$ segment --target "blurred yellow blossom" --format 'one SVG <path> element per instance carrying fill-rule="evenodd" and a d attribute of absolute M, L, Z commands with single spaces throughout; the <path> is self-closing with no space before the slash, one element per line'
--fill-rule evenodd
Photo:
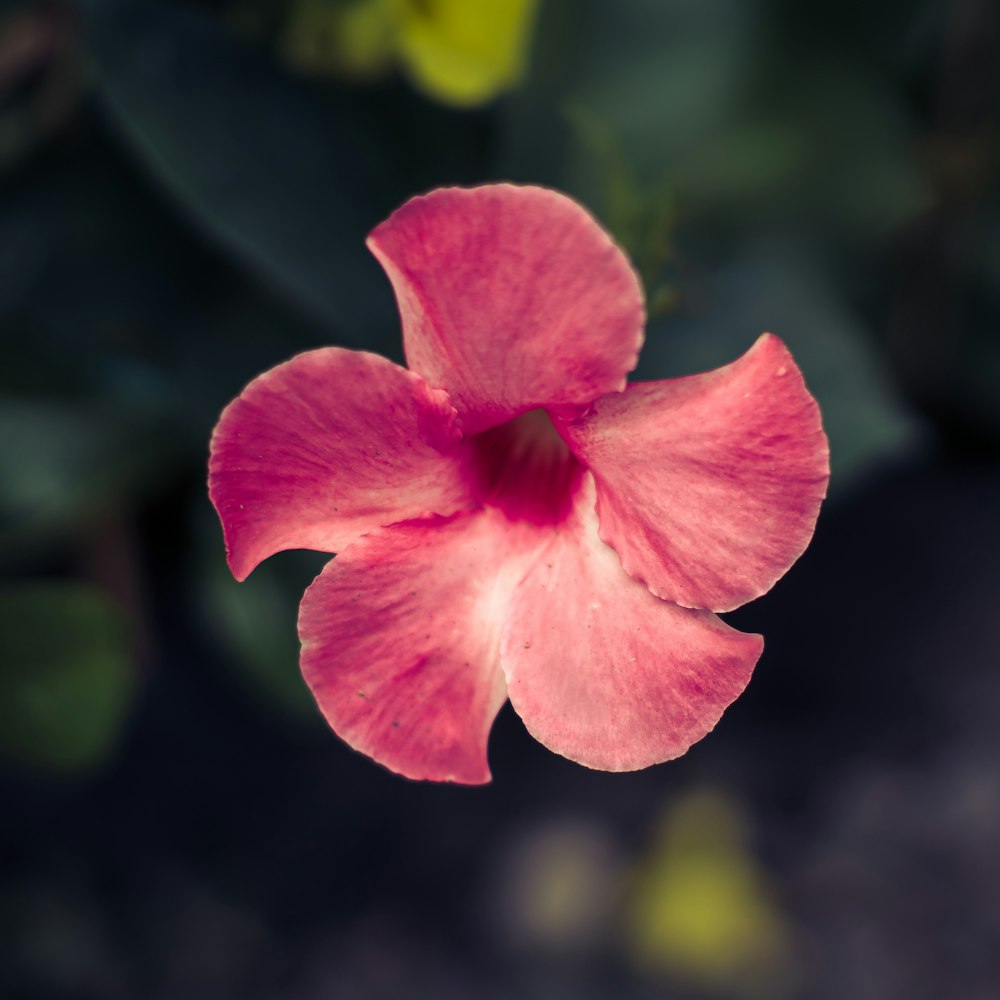
<path fill-rule="evenodd" d="M 405 71 L 415 86 L 437 100 L 460 107 L 482 104 L 517 84 L 523 72 L 538 0 L 367 0 L 296 0 L 291 8 L 282 37 L 282 49 L 287 59 L 301 70 L 314 73 L 333 73 L 358 78 L 378 76 L 396 62 Z"/>
<path fill-rule="evenodd" d="M 463 0 L 410 0 L 401 4 L 404 11 L 400 41 L 400 57 L 413 81 L 428 94 L 448 103 L 470 105 L 483 103 L 517 83 L 523 72 L 537 0 L 477 0 L 476 4 Z"/>
<path fill-rule="evenodd" d="M 664 815 L 653 849 L 640 865 L 631 901 L 628 926 L 632 952 L 636 963 L 650 972 L 741 995 L 773 995 L 780 981 L 787 977 L 790 955 L 788 927 L 772 898 L 765 873 L 747 848 L 744 818 L 736 802 L 716 791 L 695 791 L 675 802 Z"/>

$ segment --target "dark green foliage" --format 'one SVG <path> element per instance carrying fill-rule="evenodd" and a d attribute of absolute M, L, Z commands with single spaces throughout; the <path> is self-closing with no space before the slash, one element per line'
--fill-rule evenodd
<path fill-rule="evenodd" d="M 79 584 L 37 583 L 0 588 L 0 757 L 5 765 L 45 773 L 73 774 L 91 771 L 101 765 L 117 747 L 133 696 L 135 685 L 128 624 L 122 612 L 98 590 Z"/>

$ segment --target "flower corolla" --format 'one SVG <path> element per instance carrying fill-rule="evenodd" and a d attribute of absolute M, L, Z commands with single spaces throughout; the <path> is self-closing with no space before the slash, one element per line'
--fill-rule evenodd
<path fill-rule="evenodd" d="M 408 202 L 372 232 L 367 243 L 389 277 L 398 302 L 408 369 L 370 353 L 331 347 L 302 353 L 253 380 L 223 412 L 211 441 L 210 494 L 222 522 L 230 568 L 240 581 L 270 554 L 297 547 L 336 554 L 305 593 L 299 615 L 302 672 L 327 722 L 351 746 L 410 779 L 488 782 L 487 741 L 494 718 L 507 698 L 532 735 L 554 752 L 597 770 L 633 770 L 679 756 L 710 730 L 747 683 L 763 648 L 762 637 L 737 631 L 717 617 L 768 591 L 806 548 L 828 480 L 828 449 L 817 406 L 782 341 L 764 333 L 741 359 L 714 371 L 671 380 L 626 384 L 643 339 L 644 307 L 640 282 L 623 252 L 579 205 L 557 192 L 537 187 L 498 184 L 437 190 Z"/>

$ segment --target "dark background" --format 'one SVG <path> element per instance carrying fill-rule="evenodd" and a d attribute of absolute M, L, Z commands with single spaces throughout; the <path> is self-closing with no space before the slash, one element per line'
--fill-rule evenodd
<path fill-rule="evenodd" d="M 427 998 L 766 997 L 986 1000 L 1000 994 L 1000 7 L 990 0 L 814 0 L 542 0 L 526 31 L 524 72 L 474 99 L 428 85 L 399 47 L 366 48 L 341 3 L 318 1 L 3 3 L 0 24 L 0 769 L 0 992 L 4 998 Z M 231 580 L 204 484 L 208 437 L 219 410 L 254 375 L 300 350 L 335 343 L 401 356 L 390 286 L 363 247 L 364 233 L 407 197 L 437 185 L 497 179 L 549 183 L 584 201 L 630 251 L 645 281 L 651 316 L 639 377 L 661 379 L 733 360 L 766 328 L 786 339 L 822 405 L 833 452 L 833 481 L 812 548 L 772 593 L 727 618 L 768 639 L 749 691 L 684 759 L 629 776 L 592 773 L 546 752 L 505 708 L 490 739 L 493 786 L 476 789 L 409 784 L 352 752 L 324 727 L 296 671 L 296 602 L 324 557 L 283 553 L 239 586 Z M 356 16 L 416 18 L 446 46 L 451 5 L 443 0 L 377 0 L 356 5 Z M 502 32 L 487 29 L 483 60 L 511 54 Z M 473 5 L 483 20 L 511 15 L 507 0 Z"/>

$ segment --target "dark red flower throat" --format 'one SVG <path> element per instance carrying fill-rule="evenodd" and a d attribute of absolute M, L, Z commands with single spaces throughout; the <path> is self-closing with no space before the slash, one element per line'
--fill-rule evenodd
<path fill-rule="evenodd" d="M 468 442 L 476 475 L 476 492 L 482 503 L 500 509 L 508 519 L 542 525 L 557 524 L 567 517 L 586 470 L 572 453 L 545 409 L 531 409 L 505 423 L 473 436 Z"/>

